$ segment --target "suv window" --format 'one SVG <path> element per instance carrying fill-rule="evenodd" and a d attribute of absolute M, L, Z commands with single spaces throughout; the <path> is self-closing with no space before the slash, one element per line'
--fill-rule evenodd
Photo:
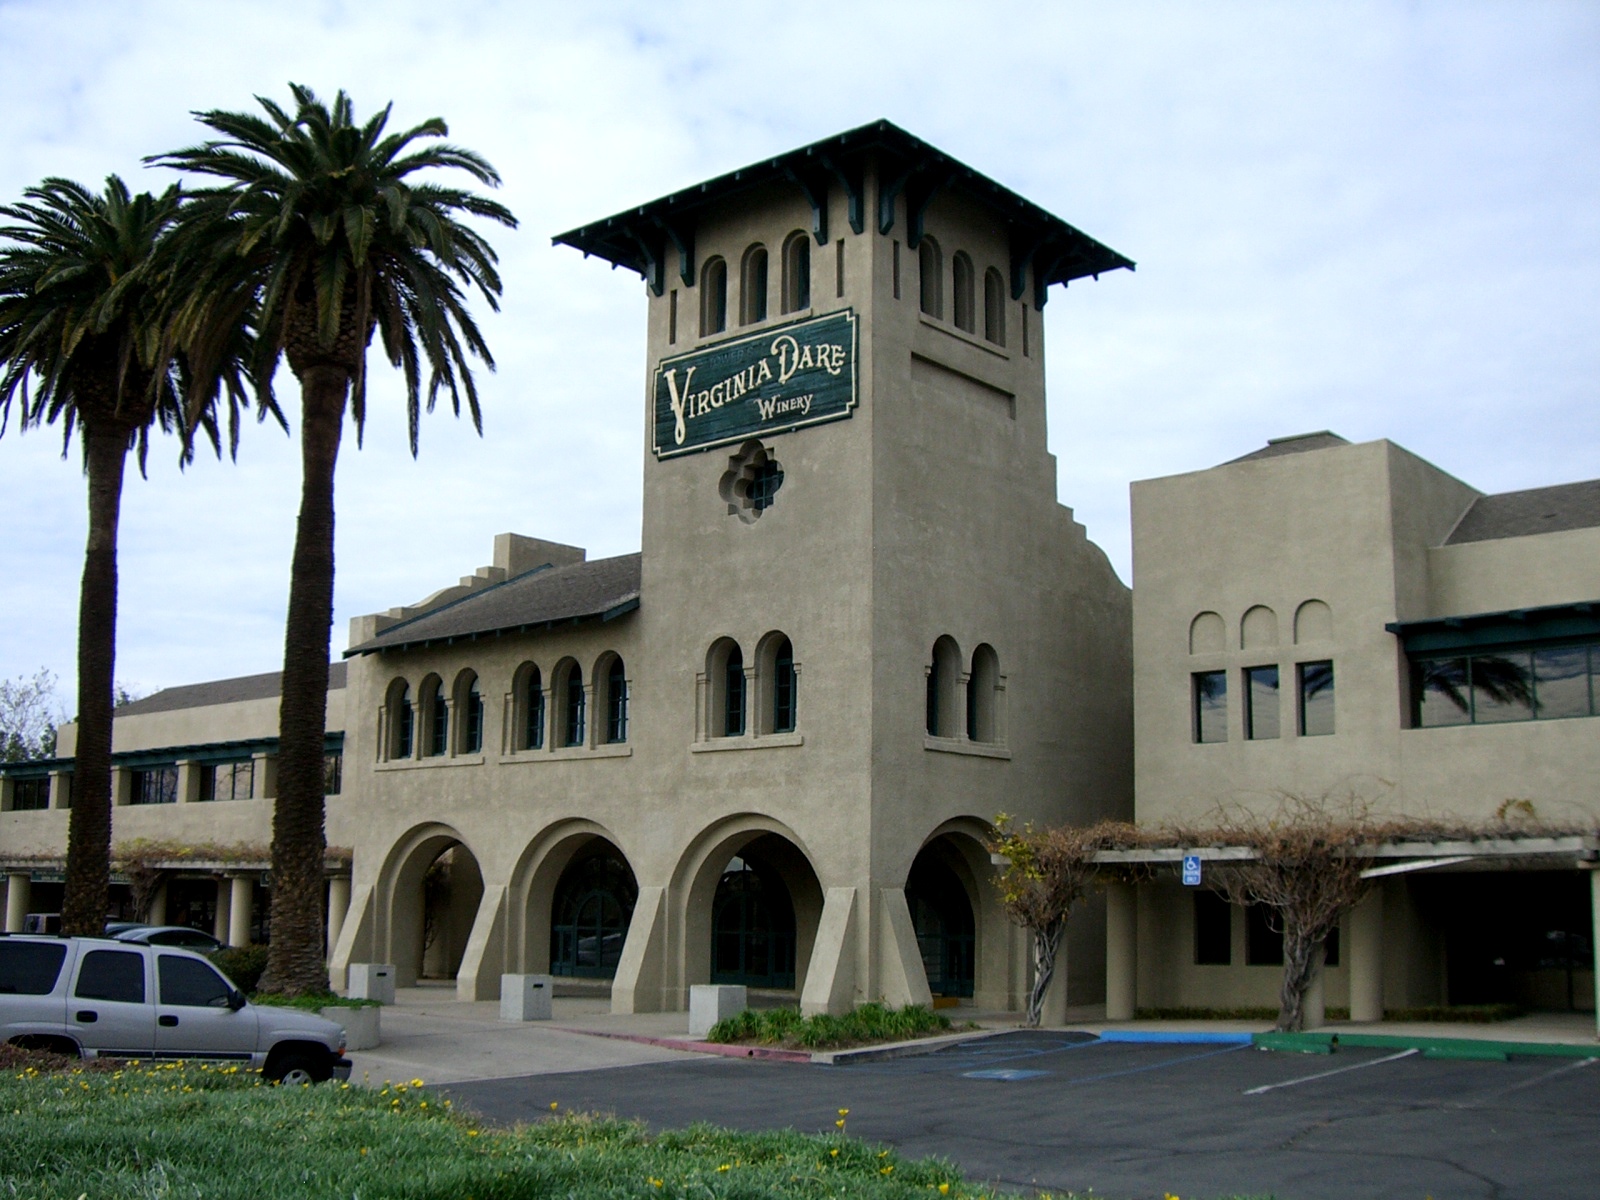
<path fill-rule="evenodd" d="M 228 1003 L 232 989 L 214 970 L 199 961 L 174 955 L 159 955 L 158 960 L 158 973 L 161 1001 L 162 1005 L 205 1007 L 225 1007 Z"/>
<path fill-rule="evenodd" d="M 66 945 L 58 944 L 0 941 L 0 994 L 47 995 L 53 990 L 66 954 Z"/>
<path fill-rule="evenodd" d="M 75 994 L 77 998 L 117 1002 L 143 1003 L 145 999 L 144 956 L 136 951 L 94 950 L 87 954 L 79 971 Z"/>
<path fill-rule="evenodd" d="M 216 949 L 217 939 L 198 930 L 188 930 L 176 929 L 153 933 L 143 940 L 153 945 L 169 946 L 206 951 Z"/>

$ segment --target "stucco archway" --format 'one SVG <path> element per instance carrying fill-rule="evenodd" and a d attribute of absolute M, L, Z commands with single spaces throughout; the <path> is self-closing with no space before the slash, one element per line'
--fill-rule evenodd
<path fill-rule="evenodd" d="M 513 872 L 509 899 L 511 970 L 608 981 L 615 972 L 637 895 L 637 875 L 618 838 L 603 826 L 585 819 L 570 819 L 549 827 L 529 844 Z M 593 947 L 582 943 L 585 938 L 597 939 Z"/>
<path fill-rule="evenodd" d="M 413 986 L 421 979 L 451 980 L 456 977 L 484 895 L 482 876 L 477 857 L 454 828 L 440 824 L 429 824 L 412 830 L 398 841 L 387 859 L 380 880 L 380 911 L 382 919 L 379 942 L 385 949 L 386 960 L 395 966 L 397 986 Z"/>
<path fill-rule="evenodd" d="M 992 881 L 994 873 L 986 843 L 994 830 L 986 821 L 968 817 L 944 822 L 927 836 L 907 870 L 905 891 L 928 984 L 937 1004 L 970 1001 L 982 1009 L 1012 1009 L 1018 989 L 1015 928 L 1007 918 Z"/>

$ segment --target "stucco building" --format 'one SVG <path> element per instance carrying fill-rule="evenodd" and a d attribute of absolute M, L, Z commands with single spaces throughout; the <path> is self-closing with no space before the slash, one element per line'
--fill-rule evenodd
<path fill-rule="evenodd" d="M 1037 206 L 885 122 L 765 161 L 562 235 L 556 241 L 641 273 L 648 293 L 643 428 L 644 518 L 640 553 L 591 562 L 581 549 L 506 533 L 495 540 L 493 564 L 418 604 L 357 620 L 330 699 L 328 843 L 350 850 L 350 872 L 330 866 L 330 972 L 339 983 L 350 961 L 394 962 L 401 979 L 453 978 L 462 997 L 492 998 L 505 971 L 608 980 L 617 1011 L 683 1008 L 690 984 L 725 980 L 794 993 L 806 1011 L 839 1011 L 869 998 L 1016 1007 L 1027 987 L 1025 942 L 997 909 L 983 837 L 998 811 L 1047 824 L 1132 813 L 1131 606 L 1129 592 L 1057 497 L 1055 463 L 1046 446 L 1042 309 L 1050 287 L 1133 264 Z M 168 691 L 124 709 L 117 723 L 117 842 L 141 837 L 214 849 L 171 864 L 165 916 L 188 888 L 186 918 L 246 937 L 261 911 L 259 867 L 216 849 L 269 842 L 277 680 L 270 676 Z M 49 900 L 49 865 L 65 844 L 68 761 L 7 773 L 0 837 L 15 917 Z M 1069 948 L 1057 1006 L 1102 999 L 1102 924 L 1082 921 Z"/>

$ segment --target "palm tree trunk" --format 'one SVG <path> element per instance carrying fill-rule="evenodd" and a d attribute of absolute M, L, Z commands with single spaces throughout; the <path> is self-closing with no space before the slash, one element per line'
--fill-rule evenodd
<path fill-rule="evenodd" d="M 278 789 L 274 810 L 270 950 L 261 990 L 293 994 L 327 990 L 328 978 L 323 954 L 324 822 L 324 747 L 334 582 L 334 478 L 349 382 L 348 372 L 331 366 L 315 366 L 302 375 L 302 494 L 292 566 L 280 709 Z"/>
<path fill-rule="evenodd" d="M 109 901 L 109 864 L 111 829 L 111 763 L 118 575 L 117 549 L 120 502 L 129 435 L 126 428 L 113 423 L 108 428 L 84 429 L 85 461 L 88 484 L 88 533 L 81 587 L 78 639 L 78 723 L 65 875 L 62 932 L 67 935 L 96 936 L 103 933 Z"/>

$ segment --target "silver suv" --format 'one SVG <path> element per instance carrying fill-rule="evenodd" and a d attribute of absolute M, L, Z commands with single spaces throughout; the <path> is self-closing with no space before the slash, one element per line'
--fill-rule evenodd
<path fill-rule="evenodd" d="M 346 1037 L 340 1025 L 308 1012 L 284 1007 L 251 1005 L 232 983 L 200 955 L 175 947 L 141 945 L 107 939 L 0 934 L 0 1041 L 87 1058 L 180 1059 L 232 1062 L 260 1069 L 268 1080 L 299 1084 L 349 1077 L 352 1065 L 344 1056 Z"/>

